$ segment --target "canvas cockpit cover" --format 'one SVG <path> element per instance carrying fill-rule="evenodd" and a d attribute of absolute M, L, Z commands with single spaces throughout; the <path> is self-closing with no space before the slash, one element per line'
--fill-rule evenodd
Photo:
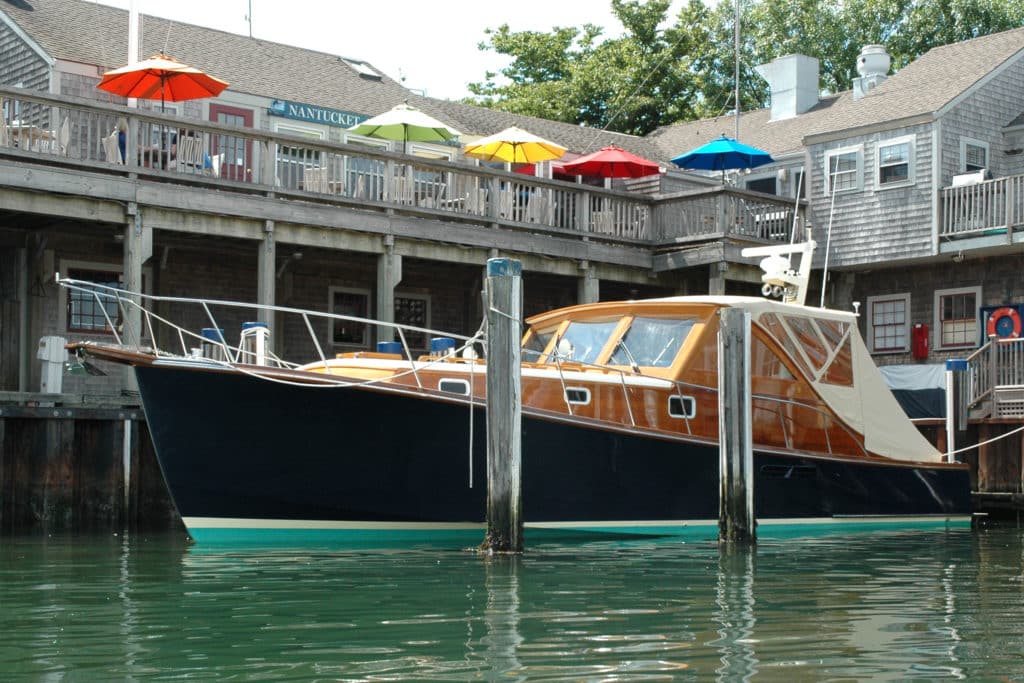
<path fill-rule="evenodd" d="M 788 353 L 802 370 L 822 399 L 851 427 L 864 435 L 866 450 L 898 460 L 936 462 L 941 461 L 941 455 L 921 434 L 906 415 L 871 358 L 857 330 L 855 317 L 851 314 L 777 303 L 775 310 L 763 310 L 751 315 Z"/>

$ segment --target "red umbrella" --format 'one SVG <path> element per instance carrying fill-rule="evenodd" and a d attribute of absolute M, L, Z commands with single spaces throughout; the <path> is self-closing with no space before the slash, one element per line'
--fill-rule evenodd
<path fill-rule="evenodd" d="M 660 168 L 657 163 L 638 156 L 612 145 L 563 164 L 562 172 L 567 174 L 574 175 L 597 177 L 624 177 L 635 178 L 660 173 Z"/>
<path fill-rule="evenodd" d="M 111 93 L 125 97 L 147 99 L 161 99 L 161 109 L 164 101 L 179 101 L 218 96 L 229 84 L 198 69 L 181 63 L 160 54 L 140 62 L 106 72 L 97 87 Z"/>

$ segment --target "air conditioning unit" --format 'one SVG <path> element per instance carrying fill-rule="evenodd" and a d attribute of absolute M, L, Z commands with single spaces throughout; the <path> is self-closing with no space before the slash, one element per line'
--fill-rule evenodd
<path fill-rule="evenodd" d="M 980 169 L 980 170 L 962 174 L 954 175 L 952 179 L 952 187 L 958 187 L 971 185 L 992 179 L 992 173 L 987 169 Z"/>

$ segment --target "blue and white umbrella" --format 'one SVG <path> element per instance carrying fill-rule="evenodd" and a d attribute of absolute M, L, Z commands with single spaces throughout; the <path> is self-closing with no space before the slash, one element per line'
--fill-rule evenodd
<path fill-rule="evenodd" d="M 723 174 L 723 183 L 726 169 L 752 168 L 774 162 L 774 160 L 768 152 L 742 143 L 723 135 L 716 139 L 691 151 L 671 159 L 673 163 L 682 168 L 705 170 L 721 170 Z"/>

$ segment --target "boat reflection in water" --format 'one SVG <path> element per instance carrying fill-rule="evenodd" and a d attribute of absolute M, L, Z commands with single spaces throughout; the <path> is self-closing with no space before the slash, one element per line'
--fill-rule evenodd
<path fill-rule="evenodd" d="M 750 313 L 755 506 L 761 536 L 801 525 L 945 525 L 970 523 L 969 478 L 965 464 L 947 463 L 903 414 L 863 345 L 853 314 L 747 297 L 708 296 L 584 304 L 528 318 L 522 346 L 522 496 L 527 538 L 602 535 L 716 535 L 718 512 L 718 332 L 720 311 L 731 306 Z M 309 330 L 307 363 L 291 363 L 275 356 L 265 326 L 240 324 L 274 307 L 175 298 L 171 310 L 201 307 L 202 319 L 221 318 L 213 327 L 196 333 L 141 309 L 147 334 L 181 349 L 157 349 L 151 337 L 142 344 L 118 337 L 116 345 L 77 341 L 67 346 L 78 356 L 133 365 L 159 462 L 178 510 L 196 541 L 308 542 L 342 538 L 354 544 L 426 542 L 473 546 L 483 538 L 486 492 L 486 361 L 481 340 L 392 325 L 388 335 L 400 338 L 377 351 L 327 355 L 323 330 L 342 324 L 368 325 L 373 321 L 310 311 L 275 309 L 281 330 Z M 64 279 L 64 285 L 130 309 L 137 295 Z M 433 337 L 431 353 L 413 353 L 404 340 Z M 227 342 L 232 328 L 244 328 L 237 344 Z"/>

